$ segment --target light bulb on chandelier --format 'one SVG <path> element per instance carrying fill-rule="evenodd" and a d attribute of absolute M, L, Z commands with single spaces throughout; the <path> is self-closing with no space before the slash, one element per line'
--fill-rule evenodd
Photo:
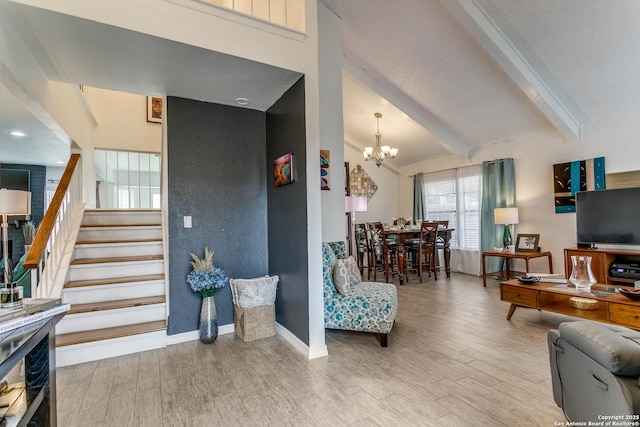
<path fill-rule="evenodd" d="M 366 161 L 371 160 L 375 160 L 377 166 L 379 167 L 382 163 L 385 158 L 393 159 L 397 156 L 398 152 L 398 148 L 393 148 L 387 145 L 381 146 L 381 135 L 379 127 L 379 120 L 382 116 L 382 114 L 376 112 L 374 115 L 377 120 L 377 133 L 375 134 L 376 140 L 376 144 L 375 149 L 372 147 L 366 147 L 364 151 L 363 150 L 363 155 Z"/>

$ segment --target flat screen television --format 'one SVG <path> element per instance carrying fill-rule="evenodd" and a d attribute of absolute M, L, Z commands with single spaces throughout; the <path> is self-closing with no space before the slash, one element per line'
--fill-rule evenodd
<path fill-rule="evenodd" d="M 13 190 L 30 191 L 30 170 L 8 169 L 0 169 L 0 188 L 5 188 Z"/>
<path fill-rule="evenodd" d="M 599 244 L 624 245 L 640 245 L 640 188 L 625 188 L 606 190 L 580 192 L 576 193 L 576 207 L 577 239 L 578 245 L 593 247 Z"/>

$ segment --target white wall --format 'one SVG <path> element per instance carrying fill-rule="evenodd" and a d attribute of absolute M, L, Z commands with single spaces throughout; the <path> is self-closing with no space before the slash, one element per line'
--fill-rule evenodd
<path fill-rule="evenodd" d="M 158 123 L 147 122 L 147 97 L 139 95 L 85 86 L 83 93 L 88 105 L 98 122 L 93 135 L 94 147 L 99 148 L 132 151 L 155 152 L 161 152 L 161 136 L 162 126 Z"/>
<path fill-rule="evenodd" d="M 378 168 L 374 161 L 365 161 L 361 150 L 357 150 L 348 144 L 344 144 L 345 161 L 349 162 L 350 172 L 359 164 L 373 180 L 378 188 L 376 192 L 369 201 L 367 207 L 367 212 L 362 212 L 356 213 L 356 222 L 361 223 L 371 221 L 389 222 L 391 218 L 400 216 L 407 217 L 412 216 L 412 206 L 408 209 L 399 209 L 398 198 L 399 181 L 397 173 L 382 165 Z M 365 142 L 361 145 L 365 146 Z"/>
<path fill-rule="evenodd" d="M 471 164 L 478 164 L 485 160 L 509 157 L 513 157 L 515 161 L 516 185 L 516 203 L 519 209 L 520 222 L 516 227 L 516 233 L 539 233 L 541 250 L 553 252 L 554 272 L 564 272 L 564 248 L 576 247 L 576 226 L 574 213 L 556 214 L 554 208 L 552 164 L 604 156 L 607 173 L 620 172 L 640 169 L 640 164 L 637 160 L 640 156 L 640 145 L 637 141 L 640 130 L 640 116 L 621 117 L 597 124 L 588 125 L 585 129 L 584 141 L 566 142 L 558 133 L 550 131 L 521 136 L 515 142 L 498 144 L 478 150 L 469 162 L 453 156 L 436 159 L 404 167 L 398 182 L 398 190 L 400 211 L 409 210 L 412 205 L 412 180 L 407 176 L 415 173 L 435 171 Z M 534 271 L 547 272 L 546 259 L 532 260 L 530 265 Z M 516 268 L 524 268 L 518 263 Z"/>
<path fill-rule="evenodd" d="M 319 54 L 320 116 L 320 148 L 330 150 L 330 166 L 329 170 L 330 190 L 321 190 L 322 218 L 322 240 L 326 242 L 345 240 L 344 183 L 343 117 L 342 111 L 342 56 L 340 36 L 340 19 L 320 2 L 318 6 L 319 34 Z M 320 185 L 319 179 L 317 185 Z"/>

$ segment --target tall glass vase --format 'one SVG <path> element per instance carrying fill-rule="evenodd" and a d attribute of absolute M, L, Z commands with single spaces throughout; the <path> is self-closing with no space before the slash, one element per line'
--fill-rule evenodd
<path fill-rule="evenodd" d="M 209 297 L 203 297 L 200 316 L 200 324 L 199 329 L 200 337 L 200 341 L 206 344 L 212 343 L 217 339 L 218 333 L 218 323 L 217 314 L 214 296 L 213 295 Z"/>
<path fill-rule="evenodd" d="M 572 264 L 572 272 L 569 281 L 574 284 L 577 290 L 581 292 L 590 292 L 591 286 L 597 282 L 591 268 L 591 264 L 592 258 L 589 256 L 578 256 L 574 255 L 571 256 Z"/>

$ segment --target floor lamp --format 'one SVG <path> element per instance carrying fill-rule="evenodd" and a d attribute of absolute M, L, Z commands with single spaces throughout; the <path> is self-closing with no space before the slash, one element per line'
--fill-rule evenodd
<path fill-rule="evenodd" d="M 2 216 L 3 244 L 4 283 L 6 288 L 11 283 L 12 275 L 11 267 L 8 262 L 8 215 L 30 215 L 31 202 L 31 193 L 27 191 L 0 189 L 0 212 Z"/>
<path fill-rule="evenodd" d="M 348 251 L 349 255 L 353 254 L 352 246 L 353 232 L 355 224 L 355 212 L 367 212 L 367 197 L 363 196 L 345 196 L 345 211 L 350 217 L 348 232 Z"/>

